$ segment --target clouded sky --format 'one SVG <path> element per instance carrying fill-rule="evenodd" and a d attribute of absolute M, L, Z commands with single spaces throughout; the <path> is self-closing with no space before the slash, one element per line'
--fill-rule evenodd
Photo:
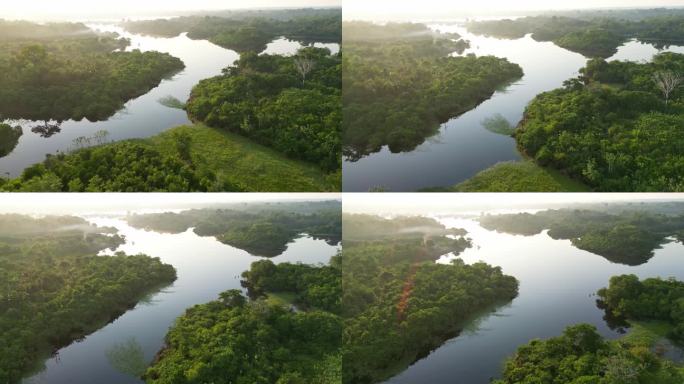
<path fill-rule="evenodd" d="M 2 0 L 0 7 L 0 17 L 9 18 L 19 18 L 30 19 L 51 17 L 56 18 L 64 17 L 75 18 L 80 16 L 105 15 L 109 13 L 124 14 L 153 14 L 166 15 L 175 11 L 210 10 L 220 10 L 240 8 L 289 7 L 332 6 L 340 6 L 342 0 L 189 0 L 68 0 Z"/>
<path fill-rule="evenodd" d="M 458 0 L 454 1 L 434 0 L 344 0 L 344 6 L 345 18 L 350 19 L 363 18 L 390 19 L 394 16 L 413 16 L 419 19 L 421 15 L 432 16 L 443 16 L 448 13 L 474 13 L 483 11 L 496 12 L 542 10 L 553 9 L 557 10 L 566 9 L 632 7 L 684 6 L 684 0 L 563 0 L 559 1 L 539 0 L 482 0 L 472 1 Z"/>

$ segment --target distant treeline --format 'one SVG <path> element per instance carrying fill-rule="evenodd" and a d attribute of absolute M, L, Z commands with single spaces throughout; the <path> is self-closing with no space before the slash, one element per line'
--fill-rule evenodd
<path fill-rule="evenodd" d="M 324 203 L 318 211 L 305 214 L 290 212 L 266 210 L 253 212 L 226 210 L 191 210 L 178 213 L 144 214 L 127 217 L 129 224 L 135 227 L 175 233 L 183 232 L 194 227 L 194 232 L 201 236 L 214 236 L 221 242 L 244 250 L 258 256 L 275 257 L 286 251 L 288 243 L 299 237 L 301 233 L 306 233 L 314 237 L 323 239 L 333 245 L 338 243 L 341 239 L 341 220 L 339 208 L 329 209 Z"/>
<path fill-rule="evenodd" d="M 241 53 L 249 51 L 258 52 L 263 51 L 268 43 L 278 37 L 283 36 L 289 39 L 301 41 L 307 44 L 315 42 L 341 42 L 342 29 L 341 25 L 342 13 L 340 8 L 334 9 L 310 9 L 271 11 L 262 13 L 257 11 L 249 13 L 222 14 L 218 16 L 189 16 L 170 19 L 162 19 L 142 21 L 132 21 L 123 23 L 124 27 L 131 32 L 151 35 L 171 37 L 187 32 L 189 37 L 193 39 L 206 39 L 218 45 Z"/>
<path fill-rule="evenodd" d="M 467 24 L 468 30 L 474 33 L 503 38 L 517 39 L 529 34 L 537 41 L 551 41 L 559 46 L 588 57 L 601 57 L 606 58 L 615 54 L 618 47 L 628 40 L 635 38 L 640 41 L 652 43 L 658 47 L 684 43 L 684 12 L 670 13 L 657 12 L 657 17 L 643 18 L 636 18 L 632 20 L 621 19 L 624 14 L 619 13 L 604 17 L 601 13 L 593 14 L 586 14 L 581 18 L 562 16 L 538 16 L 526 17 L 513 20 L 509 19 L 481 21 L 475 21 Z"/>
<path fill-rule="evenodd" d="M 581 210 L 563 209 L 543 211 L 533 214 L 526 213 L 482 216 L 479 220 L 484 228 L 513 234 L 532 235 L 538 234 L 547 229 L 549 236 L 555 239 L 569 239 L 575 247 L 600 255 L 613 262 L 629 265 L 641 265 L 653 257 L 654 251 L 669 240 L 665 239 L 671 236 L 681 236 L 684 225 L 684 216 L 669 216 L 643 211 L 619 212 L 603 212 L 591 210 Z"/>

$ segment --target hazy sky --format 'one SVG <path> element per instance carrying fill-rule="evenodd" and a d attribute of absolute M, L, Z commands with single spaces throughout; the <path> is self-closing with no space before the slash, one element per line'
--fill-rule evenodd
<path fill-rule="evenodd" d="M 128 14 L 132 15 L 141 14 L 152 14 L 166 15 L 175 11 L 210 10 L 220 10 L 242 8 L 289 7 L 330 6 L 341 6 L 341 0 L 189 0 L 114 0 L 110 1 L 100 0 L 3 0 L 0 9 L 0 17 L 18 19 L 30 19 L 50 17 L 59 18 L 75 18 L 83 16 L 115 14 L 116 15 Z"/>
<path fill-rule="evenodd" d="M 294 193 L 185 193 L 180 194 L 172 193 L 142 193 L 136 194 L 116 193 L 94 194 L 82 193 L 58 194 L 12 193 L 4 194 L 0 200 L 0 213 L 17 213 L 41 215 L 52 214 L 74 214 L 94 212 L 99 213 L 144 209 L 169 209 L 190 208 L 213 203 L 219 204 L 224 203 L 266 201 L 323 200 L 340 199 L 340 194 Z"/>
<path fill-rule="evenodd" d="M 394 193 L 374 194 L 345 194 L 343 202 L 343 211 L 350 213 L 400 214 L 415 213 L 430 213 L 437 214 L 458 211 L 478 211 L 491 209 L 540 208 L 551 204 L 629 201 L 674 200 L 684 201 L 684 193 L 547 193 L 543 194 L 537 193 L 470 193 L 466 194 L 458 193 L 428 194 Z"/>
<path fill-rule="evenodd" d="M 514 1 L 506 0 L 451 1 L 437 0 L 344 0 L 344 18 L 349 19 L 371 19 L 386 20 L 396 16 L 420 18 L 421 16 L 438 17 L 446 17 L 451 14 L 466 13 L 476 13 L 484 11 L 491 13 L 498 12 L 505 13 L 509 11 L 528 11 L 532 10 L 597 8 L 679 6 L 684 6 L 684 0 L 575 0 L 571 1 L 523 0 Z"/>

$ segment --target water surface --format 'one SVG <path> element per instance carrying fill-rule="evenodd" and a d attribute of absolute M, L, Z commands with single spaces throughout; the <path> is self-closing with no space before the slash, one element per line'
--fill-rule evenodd
<path fill-rule="evenodd" d="M 123 37 L 130 39 L 131 43 L 126 50 L 156 51 L 167 53 L 182 60 L 186 66 L 183 71 L 161 82 L 158 87 L 141 96 L 126 103 L 124 108 L 106 121 L 91 122 L 86 119 L 80 121 L 68 120 L 60 124 L 54 121 L 49 124 L 59 125 L 59 131 L 48 137 L 32 132 L 32 128 L 46 123 L 42 121 L 11 121 L 11 125 L 20 125 L 23 129 L 23 134 L 14 150 L 7 156 L 0 158 L 0 174 L 16 177 L 27 167 L 44 160 L 46 154 L 53 154 L 74 149 L 74 139 L 81 137 L 92 137 L 99 131 L 108 131 L 107 141 L 117 141 L 125 139 L 150 137 L 173 127 L 190 123 L 185 111 L 166 107 L 159 103 L 159 99 L 172 96 L 183 102 L 187 100 L 193 87 L 201 80 L 221 74 L 222 69 L 232 65 L 240 57 L 237 52 L 220 47 L 206 40 L 194 40 L 187 37 L 187 32 L 172 38 L 155 37 L 130 33 L 113 24 L 89 24 L 90 28 L 100 31 L 116 32 Z M 272 54 L 291 55 L 303 46 L 300 42 L 279 38 L 270 43 L 264 52 Z M 328 48 L 334 53 L 339 52 L 339 44 L 314 43 L 315 46 Z"/>
<path fill-rule="evenodd" d="M 483 120 L 500 114 L 514 126 L 521 120 L 526 105 L 539 93 L 561 87 L 564 81 L 578 75 L 578 70 L 585 65 L 586 59 L 582 55 L 563 49 L 550 42 L 537 42 L 528 35 L 521 39 L 511 40 L 480 36 L 469 33 L 464 27 L 456 24 L 431 24 L 431 28 L 446 32 L 457 32 L 472 44 L 462 55 L 474 54 L 478 56 L 491 55 L 504 58 L 521 66 L 524 72 L 522 79 L 496 92 L 492 97 L 475 108 L 441 125 L 438 133 L 412 151 L 403 153 L 391 153 L 387 147 L 356 162 L 343 161 L 344 191 L 362 192 L 380 186 L 391 191 L 414 191 L 424 188 L 442 186 L 452 186 L 466 180 L 499 162 L 519 160 L 521 156 L 518 152 L 513 138 L 489 132 L 482 127 Z M 610 60 L 648 61 L 659 52 L 653 45 L 630 41 L 621 47 Z M 684 47 L 671 46 L 668 51 L 684 52 Z"/>
<path fill-rule="evenodd" d="M 492 313 L 483 316 L 457 337 L 449 341 L 395 377 L 386 382 L 394 384 L 424 383 L 439 384 L 489 384 L 491 377 L 499 377 L 505 359 L 515 352 L 517 348 L 535 338 L 547 338 L 560 335 L 567 326 L 580 323 L 589 323 L 597 327 L 601 334 L 609 338 L 619 337 L 621 333 L 610 328 L 603 319 L 604 312 L 596 307 L 595 291 L 607 285 L 611 276 L 623 274 L 635 274 L 641 278 L 656 277 L 673 277 L 684 281 L 684 244 L 672 242 L 655 251 L 655 256 L 647 263 L 634 267 L 611 263 L 602 257 L 576 248 L 567 240 L 552 240 L 546 232 L 532 236 L 516 236 L 486 230 L 470 219 L 448 218 L 439 220 L 449 227 L 465 228 L 473 242 L 473 247 L 466 250 L 459 256 L 468 264 L 480 261 L 502 268 L 504 273 L 516 277 L 519 281 L 519 296 L 510 303 Z M 671 356 L 681 356 L 682 350 L 672 350 Z M 439 262 L 448 262 L 454 255 L 443 257 Z"/>
<path fill-rule="evenodd" d="M 179 234 L 164 234 L 135 229 L 119 218 L 105 217 L 96 217 L 88 219 L 98 225 L 117 227 L 127 241 L 116 250 L 131 254 L 144 253 L 176 267 L 178 278 L 171 286 L 151 295 L 116 320 L 78 342 L 59 350 L 57 354 L 46 362 L 44 370 L 24 380 L 24 384 L 72 384 L 85 383 L 112 384 L 142 383 L 139 379 L 117 371 L 107 357 L 107 352 L 120 343 L 132 340 L 144 351 L 145 363 L 149 363 L 162 346 L 164 337 L 173 321 L 189 307 L 217 299 L 219 293 L 229 289 L 241 289 L 239 275 L 250 267 L 250 263 L 264 258 L 252 256 L 247 252 L 221 243 L 212 237 L 200 237 L 190 230 Z M 291 243 L 283 254 L 272 259 L 275 263 L 288 262 L 301 262 L 309 264 L 327 263 L 333 255 L 337 253 L 338 247 L 329 245 L 324 241 L 304 236 Z M 102 254 L 112 254 L 111 250 Z"/>

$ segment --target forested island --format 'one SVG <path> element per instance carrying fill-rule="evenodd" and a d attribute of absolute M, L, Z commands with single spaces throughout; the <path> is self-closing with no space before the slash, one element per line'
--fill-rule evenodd
<path fill-rule="evenodd" d="M 0 119 L 58 120 L 81 120 L 85 118 L 91 121 L 105 120 L 122 108 L 127 101 L 146 93 L 160 83 L 162 79 L 170 76 L 185 68 L 181 60 L 164 53 L 156 52 L 124 51 L 130 42 L 113 33 L 97 33 L 80 23 L 37 24 L 24 21 L 0 21 Z"/>
<path fill-rule="evenodd" d="M 653 251 L 669 241 L 668 237 L 677 236 L 684 228 L 684 215 L 669 215 L 639 210 L 607 212 L 595 210 L 560 209 L 543 211 L 534 214 L 526 213 L 480 216 L 479 221 L 481 226 L 489 230 L 529 236 L 548 230 L 548 235 L 554 239 L 569 239 L 575 247 L 601 256 L 612 262 L 635 266 L 646 262 L 654 255 Z"/>
<path fill-rule="evenodd" d="M 340 174 L 341 154 L 340 127 L 342 123 L 341 102 L 340 95 L 342 86 L 341 73 L 341 54 L 331 55 L 328 49 L 308 47 L 301 49 L 295 56 L 262 55 L 252 52 L 243 54 L 233 67 L 226 68 L 223 75 L 201 81 L 193 90 L 186 107 L 189 117 L 195 121 L 200 121 L 211 127 L 220 128 L 242 135 L 288 156 L 315 164 L 327 172 Z"/>
<path fill-rule="evenodd" d="M 343 92 L 343 154 L 352 161 L 378 151 L 386 144 L 393 153 L 412 150 L 438 131 L 440 123 L 467 111 L 488 98 L 500 87 L 522 77 L 522 68 L 504 59 L 489 56 L 477 57 L 471 55 L 460 57 L 449 56 L 454 52 L 461 53 L 470 45 L 456 34 L 433 31 L 423 24 L 401 23 L 389 23 L 383 26 L 365 22 L 345 22 L 343 28 L 344 39 L 343 78 L 345 86 Z"/>
<path fill-rule="evenodd" d="M 680 345 L 684 342 L 684 282 L 652 278 L 641 281 L 633 275 L 612 276 L 607 288 L 598 290 L 599 306 L 605 310 L 611 318 L 619 317 L 635 323 L 638 327 L 619 339 L 610 341 L 599 335 L 595 327 L 588 324 L 580 324 L 568 327 L 561 336 L 545 340 L 533 340 L 529 344 L 519 347 L 515 355 L 506 362 L 502 379 L 493 382 L 497 384 L 529 384 L 543 382 L 551 384 L 582 383 L 613 384 L 633 383 L 646 384 L 676 384 L 684 381 L 684 369 L 662 356 L 654 345 L 664 337 Z"/>
<path fill-rule="evenodd" d="M 341 43 L 342 35 L 342 10 L 338 8 L 321 9 L 292 9 L 251 11 L 253 10 L 225 12 L 210 16 L 190 16 L 167 19 L 162 19 L 124 22 L 121 26 L 134 33 L 147 34 L 156 36 L 173 37 L 187 31 L 189 39 L 206 39 L 217 45 L 242 53 L 247 52 L 262 52 L 271 41 L 281 36 L 288 39 L 301 41 L 307 44 L 315 42 L 322 42 Z"/>
<path fill-rule="evenodd" d="M 513 20 L 509 19 L 477 21 L 467 23 L 468 30 L 474 33 L 500 38 L 517 39 L 529 34 L 538 42 L 551 41 L 561 47 L 588 57 L 608 58 L 617 52 L 617 48 L 630 39 L 636 39 L 643 42 L 653 42 L 660 47 L 680 43 L 684 32 L 684 14 L 675 10 L 648 13 L 638 16 L 643 10 L 629 10 L 620 12 L 587 11 L 570 16 L 558 15 L 546 15 L 525 17 Z"/>
<path fill-rule="evenodd" d="M 305 233 L 313 237 L 323 239 L 333 245 L 339 243 L 342 235 L 341 206 L 339 202 L 331 202 L 307 203 L 316 207 L 313 211 L 298 204 L 289 205 L 285 208 L 271 208 L 267 207 L 247 211 L 232 209 L 204 209 L 184 211 L 180 213 L 140 214 L 127 217 L 128 223 L 133 227 L 169 233 L 180 233 L 192 228 L 199 236 L 211 236 L 224 243 L 244 250 L 256 256 L 274 257 L 283 253 L 287 248 L 288 244 Z"/>
<path fill-rule="evenodd" d="M 684 162 L 681 155 L 682 141 L 679 128 L 684 125 L 684 112 L 682 101 L 681 75 L 684 71 L 684 54 L 662 53 L 655 56 L 650 63 L 592 60 L 581 70 L 578 78 L 568 80 L 563 88 L 540 94 L 528 106 L 515 135 L 520 150 L 543 166 L 559 170 L 599 191 L 678 191 L 684 188 Z"/>
<path fill-rule="evenodd" d="M 248 287 L 249 301 L 239 289 L 221 293 L 219 300 L 189 308 L 177 321 L 166 336 L 166 344 L 144 376 L 146 383 L 194 382 L 211 383 L 297 384 L 303 383 L 336 384 L 342 380 L 341 338 L 343 323 L 340 316 L 341 276 L 340 255 L 332 258 L 330 266 L 314 266 L 284 263 L 276 265 L 267 259 L 253 263 L 250 270 L 243 273 L 243 284 Z"/>
<path fill-rule="evenodd" d="M 464 231 L 448 230 L 434 220 L 425 218 L 409 218 L 385 219 L 363 215 L 343 215 L 344 228 L 342 267 L 343 271 L 342 315 L 344 319 L 342 383 L 373 383 L 380 382 L 398 373 L 445 341 L 456 336 L 465 325 L 479 315 L 513 299 L 517 294 L 518 284 L 515 278 L 503 274 L 500 268 L 481 263 L 466 265 L 460 259 L 448 264 L 438 264 L 434 261 L 447 252 L 458 254 L 471 245 L 464 237 Z M 367 224 L 370 220 L 379 225 L 375 239 L 365 231 L 346 230 Z M 443 237 L 453 231 L 452 238 Z"/>
<path fill-rule="evenodd" d="M 18 383 L 24 375 L 39 368 L 42 360 L 58 349 L 83 337 L 111 321 L 136 304 L 146 293 L 175 281 L 176 273 L 172 266 L 161 263 L 159 259 L 142 255 L 130 256 L 120 253 L 114 256 L 96 256 L 99 251 L 116 247 L 124 242 L 114 228 L 97 227 L 80 218 L 69 216 L 50 216 L 35 218 L 19 215 L 0 215 L 0 316 L 0 381 L 7 383 Z"/>

